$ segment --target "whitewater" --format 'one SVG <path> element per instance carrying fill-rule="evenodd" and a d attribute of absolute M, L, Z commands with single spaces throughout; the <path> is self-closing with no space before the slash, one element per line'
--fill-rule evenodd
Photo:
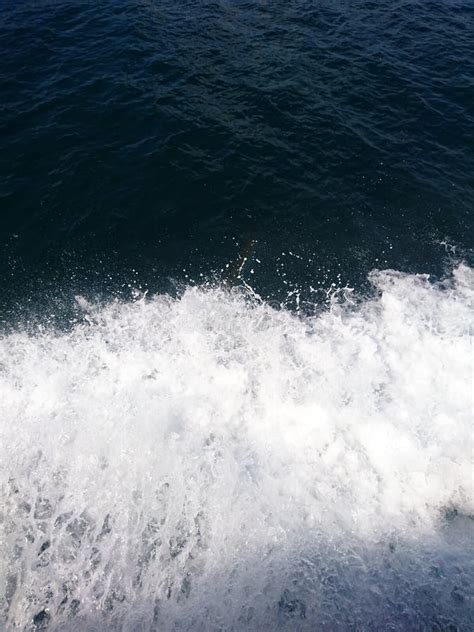
<path fill-rule="evenodd" d="M 474 292 L 474 270 L 461 263 L 442 281 L 391 271 L 371 273 L 372 294 L 363 299 L 348 291 L 313 316 L 274 307 L 235 287 L 188 287 L 177 299 L 163 294 L 101 304 L 78 297 L 79 322 L 61 331 L 46 325 L 6 332 L 0 338 L 0 629 L 5 630 L 101 631 L 242 630 L 474 630 L 473 389 L 472 319 Z"/>

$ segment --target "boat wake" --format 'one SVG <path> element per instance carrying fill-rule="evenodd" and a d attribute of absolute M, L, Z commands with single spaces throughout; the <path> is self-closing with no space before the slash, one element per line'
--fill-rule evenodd
<path fill-rule="evenodd" d="M 0 338 L 0 480 L 3 502 L 0 518 L 0 625 L 7 630 L 383 630 L 472 630 L 474 623 L 472 598 L 474 513 L 472 467 L 472 350 L 469 327 L 474 293 L 474 271 L 461 264 L 443 284 L 391 271 L 373 273 L 374 297 L 357 303 L 339 302 L 316 316 L 304 317 L 255 300 L 235 289 L 188 288 L 178 299 L 163 295 L 97 306 L 78 298 L 84 318 L 66 333 L 44 329 L 11 332 Z"/>

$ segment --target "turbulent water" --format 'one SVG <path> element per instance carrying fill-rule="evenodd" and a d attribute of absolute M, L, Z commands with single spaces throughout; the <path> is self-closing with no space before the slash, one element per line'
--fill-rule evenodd
<path fill-rule="evenodd" d="M 174 300 L 165 294 L 96 306 L 77 296 L 78 320 L 67 332 L 45 328 L 6 334 L 0 341 L 1 488 L 4 501 L 1 517 L 3 629 L 94 630 L 473 630 L 472 590 L 474 579 L 474 508 L 472 482 L 472 349 L 468 327 L 474 299 L 474 271 L 460 264 L 443 283 L 390 271 L 372 273 L 373 296 L 359 301 L 349 290 L 320 315 L 305 317 L 272 306 L 238 290 L 226 288 L 189 288 Z"/>
<path fill-rule="evenodd" d="M 0 632 L 172 632 L 177 631 L 472 632 L 474 628 L 473 384 L 474 205 L 474 8 L 470 0 L 2 0 L 0 10 Z"/>

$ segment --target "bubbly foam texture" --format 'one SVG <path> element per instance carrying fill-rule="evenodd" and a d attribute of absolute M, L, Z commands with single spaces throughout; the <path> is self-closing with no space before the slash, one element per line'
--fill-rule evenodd
<path fill-rule="evenodd" d="M 305 317 L 252 300 L 235 290 L 193 288 L 177 299 L 162 296 L 95 307 L 78 298 L 86 320 L 68 332 L 12 333 L 0 339 L 1 490 L 4 501 L 0 520 L 2 629 L 15 630 L 384 630 L 472 628 L 473 534 L 472 443 L 472 351 L 469 328 L 474 292 L 474 273 L 461 265 L 444 284 L 433 284 L 425 277 L 386 271 L 371 274 L 378 293 L 355 306 L 338 303 L 317 316 Z"/>

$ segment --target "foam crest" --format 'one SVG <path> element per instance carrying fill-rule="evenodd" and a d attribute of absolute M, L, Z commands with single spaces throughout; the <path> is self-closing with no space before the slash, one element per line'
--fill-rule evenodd
<path fill-rule="evenodd" d="M 1 516 L 2 604 L 0 620 L 7 629 L 89 630 L 348 629 L 406 629 L 409 621 L 425 626 L 472 625 L 469 583 L 474 581 L 472 547 L 472 351 L 469 328 L 474 292 L 474 272 L 460 265 L 443 284 L 431 284 L 428 278 L 389 271 L 372 273 L 376 296 L 352 306 L 347 300 L 314 317 L 302 317 L 254 300 L 235 290 L 188 288 L 178 300 L 165 295 L 96 307 L 79 298 L 85 319 L 66 334 L 45 329 L 34 333 L 17 332 L 0 338 L 0 483 L 5 501 Z"/>

